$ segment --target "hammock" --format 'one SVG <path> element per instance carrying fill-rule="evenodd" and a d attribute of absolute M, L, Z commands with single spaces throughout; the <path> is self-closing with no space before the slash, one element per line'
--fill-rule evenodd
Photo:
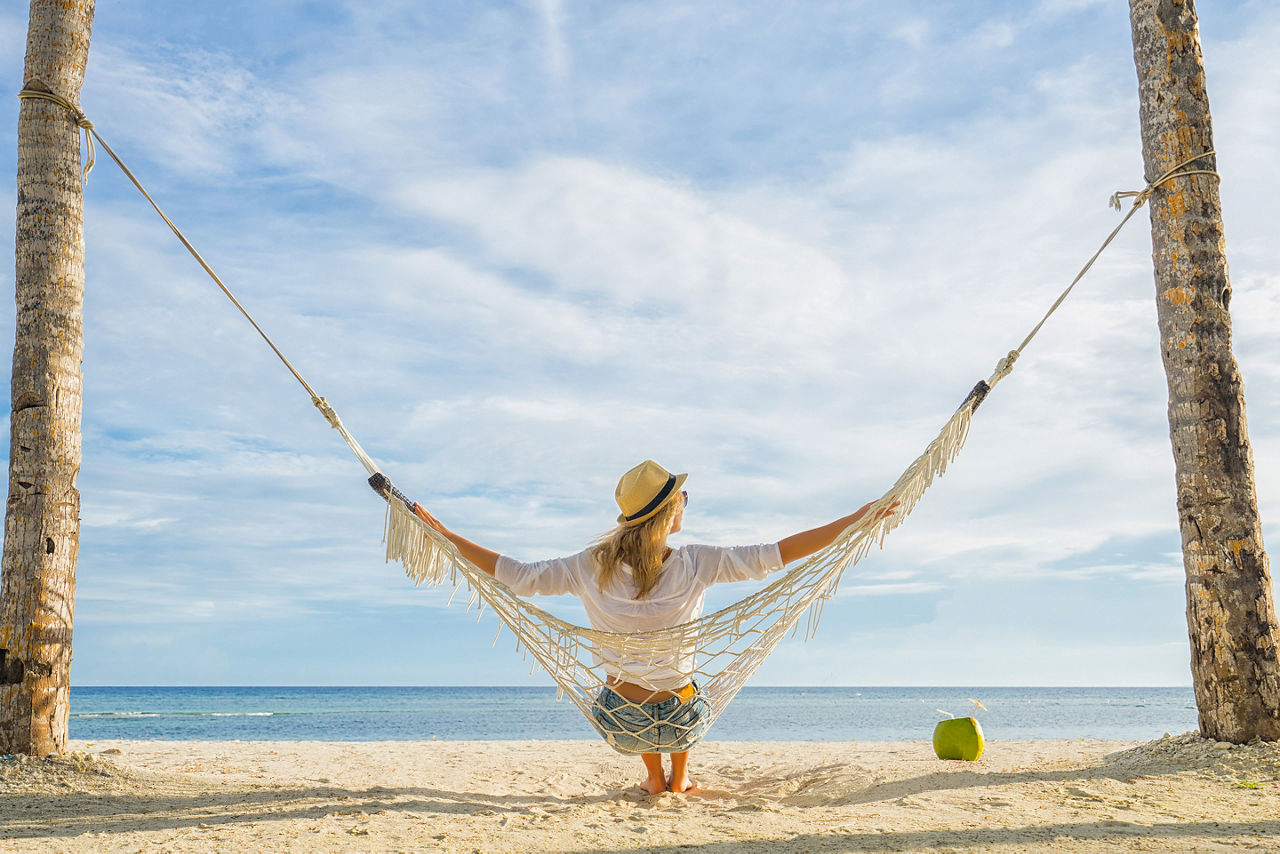
<path fill-rule="evenodd" d="M 990 381 L 979 383 L 925 450 L 882 497 L 873 501 L 861 520 L 844 531 L 832 544 L 799 563 L 766 587 L 714 613 L 669 629 L 619 634 L 569 624 L 514 594 L 502 583 L 464 559 L 451 543 L 412 513 L 412 502 L 379 473 L 370 478 L 371 486 L 389 500 L 385 536 L 387 561 L 399 561 L 414 581 L 468 587 L 468 606 L 490 607 L 517 638 L 516 648 L 530 654 L 558 685 L 558 699 L 567 695 L 606 741 L 623 752 L 650 752 L 683 749 L 701 737 L 779 642 L 795 630 L 807 614 L 806 641 L 816 631 L 823 603 L 835 593 L 842 575 L 907 516 L 936 476 L 941 475 L 964 443 L 972 414 L 995 382 L 1011 368 L 1012 359 L 1004 359 Z M 618 729 L 601 704 L 607 681 L 604 664 L 620 679 L 656 692 L 662 689 L 650 683 L 648 674 L 691 660 L 681 671 L 694 683 L 701 708 L 686 724 L 655 720 L 650 707 L 609 692 L 610 702 L 648 720 L 640 736 L 649 749 L 636 750 L 619 743 Z M 896 512 L 881 519 L 878 510 L 900 501 Z"/>
<path fill-rule="evenodd" d="M 807 618 L 805 640 L 815 633 L 825 601 L 835 593 L 842 576 L 907 517 L 936 477 L 941 476 L 965 443 L 973 413 L 999 381 L 1009 374 L 1020 354 L 1133 215 L 1158 187 L 1174 177 L 1217 174 L 1212 169 L 1188 169 L 1192 163 L 1215 154 L 1211 151 L 1186 159 L 1139 191 L 1113 194 L 1110 204 L 1120 211 L 1122 197 L 1134 199 L 1128 212 L 1018 347 L 1001 358 L 989 379 L 977 383 L 938 434 L 883 495 L 871 503 L 867 513 L 826 548 L 808 557 L 764 588 L 719 611 L 684 624 L 660 630 L 624 634 L 604 632 L 566 622 L 513 594 L 506 586 L 463 558 L 451 543 L 412 513 L 413 503 L 382 474 L 324 398 L 319 396 L 286 358 L 75 105 L 53 93 L 24 89 L 18 97 L 54 102 L 68 111 L 85 134 L 89 154 L 83 175 L 86 180 L 93 163 L 95 138 L 218 286 L 248 320 L 311 396 L 313 403 L 343 438 L 369 474 L 369 484 L 388 502 L 384 536 L 387 560 L 399 562 L 417 583 L 450 583 L 456 592 L 465 585 L 468 592 L 467 608 L 488 606 L 515 635 L 517 651 L 525 650 L 558 684 L 558 698 L 567 695 L 605 739 L 623 752 L 683 749 L 700 739 L 777 644 Z M 650 715 L 647 707 L 608 691 L 604 661 L 615 674 L 655 692 L 661 689 L 648 682 L 648 674 L 679 664 L 696 688 L 696 695 L 679 700 L 698 703 L 699 714 L 684 716 L 685 724 L 651 718 L 652 726 L 639 736 L 645 749 L 621 745 L 607 721 L 610 710 L 602 704 L 605 695 L 635 714 Z M 900 507 L 887 517 L 876 512 L 897 501 Z"/>

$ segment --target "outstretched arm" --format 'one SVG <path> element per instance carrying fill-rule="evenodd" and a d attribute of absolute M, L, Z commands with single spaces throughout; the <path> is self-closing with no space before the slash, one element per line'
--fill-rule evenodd
<path fill-rule="evenodd" d="M 831 544 L 844 530 L 861 519 L 870 509 L 872 503 L 867 503 L 853 513 L 822 526 L 798 533 L 778 541 L 778 547 L 784 564 L 807 557 Z M 878 511 L 876 519 L 881 519 L 892 514 L 901 503 L 895 500 Z"/>
<path fill-rule="evenodd" d="M 414 513 L 428 525 L 440 533 L 456 546 L 463 557 L 491 576 L 495 576 L 499 553 L 478 545 L 450 531 L 438 520 L 416 502 L 413 507 Z"/>

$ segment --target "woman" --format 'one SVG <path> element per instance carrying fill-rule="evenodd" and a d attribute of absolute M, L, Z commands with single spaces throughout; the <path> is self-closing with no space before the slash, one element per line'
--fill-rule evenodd
<path fill-rule="evenodd" d="M 673 549 L 667 546 L 667 535 L 680 531 L 688 495 L 681 488 L 688 474 L 675 475 L 649 459 L 622 475 L 614 495 L 621 511 L 616 528 L 575 556 L 525 564 L 478 545 L 450 531 L 418 504 L 414 513 L 453 543 L 465 558 L 519 595 L 572 593 L 582 599 L 593 629 L 626 634 L 671 627 L 697 619 L 702 613 L 706 589 L 714 583 L 758 579 L 829 545 L 838 535 L 865 515 L 870 505 L 826 525 L 799 533 L 772 544 L 731 548 L 691 545 Z M 694 670 L 692 650 L 682 650 L 660 659 L 622 661 L 600 654 L 607 682 L 596 701 L 594 715 L 598 729 L 618 752 L 641 755 L 647 774 L 640 786 L 649 793 L 697 791 L 687 767 L 689 750 L 705 729 L 705 705 L 689 675 Z M 662 753 L 671 754 L 671 774 L 664 775 Z M 879 511 L 882 517 L 893 513 L 896 502 Z"/>

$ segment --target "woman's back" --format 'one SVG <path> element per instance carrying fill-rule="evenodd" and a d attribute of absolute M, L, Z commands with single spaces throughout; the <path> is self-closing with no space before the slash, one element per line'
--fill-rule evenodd
<path fill-rule="evenodd" d="M 601 588 L 591 548 L 568 557 L 525 564 L 503 555 L 499 560 L 495 576 L 519 596 L 573 594 L 581 599 L 593 629 L 617 633 L 645 632 L 690 623 L 702 614 L 706 588 L 716 583 L 762 578 L 783 566 L 777 544 L 725 548 L 701 545 L 689 545 L 673 549 L 663 563 L 656 581 L 647 594 L 637 599 L 629 567 L 624 565 Z M 609 674 L 664 690 L 688 684 L 693 667 L 694 649 L 684 643 L 664 650 L 645 650 L 626 661 L 611 658 L 604 661 Z"/>

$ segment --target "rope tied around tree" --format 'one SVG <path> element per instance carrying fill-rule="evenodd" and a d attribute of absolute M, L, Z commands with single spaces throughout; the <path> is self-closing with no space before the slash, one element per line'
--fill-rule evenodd
<path fill-rule="evenodd" d="M 1195 175 L 1208 175 L 1220 181 L 1220 176 L 1215 170 L 1207 169 L 1184 170 L 1184 167 L 1204 158 L 1216 155 L 1216 151 L 1210 150 L 1198 155 L 1188 158 L 1168 170 L 1160 177 L 1150 182 L 1141 191 L 1118 191 L 1111 196 L 1109 203 L 1111 207 L 1118 211 L 1122 210 L 1121 198 L 1133 198 L 1133 209 L 1141 208 L 1157 188 L 1173 178 Z"/>
<path fill-rule="evenodd" d="M 85 131 L 87 157 L 82 173 L 82 183 L 87 183 L 87 179 L 96 162 L 96 152 L 94 142 L 94 124 L 76 104 L 54 93 L 35 89 L 25 88 L 18 93 L 19 99 L 30 99 L 45 100 L 56 104 L 71 112 L 76 125 Z"/>
<path fill-rule="evenodd" d="M 1133 198 L 1132 205 L 1121 221 L 1111 232 L 1098 249 L 1084 265 L 1036 325 L 1016 348 L 1001 360 L 988 384 L 993 385 L 1009 373 L 1014 362 L 1050 317 L 1058 308 L 1131 218 L 1146 202 L 1156 189 L 1172 179 L 1196 175 L 1209 175 L 1220 181 L 1219 173 L 1210 169 L 1183 170 L 1187 166 L 1206 157 L 1215 155 L 1216 151 L 1211 150 L 1185 159 L 1148 184 L 1141 191 L 1118 191 L 1110 197 L 1109 206 L 1118 211 L 1122 209 L 1121 198 Z"/>

